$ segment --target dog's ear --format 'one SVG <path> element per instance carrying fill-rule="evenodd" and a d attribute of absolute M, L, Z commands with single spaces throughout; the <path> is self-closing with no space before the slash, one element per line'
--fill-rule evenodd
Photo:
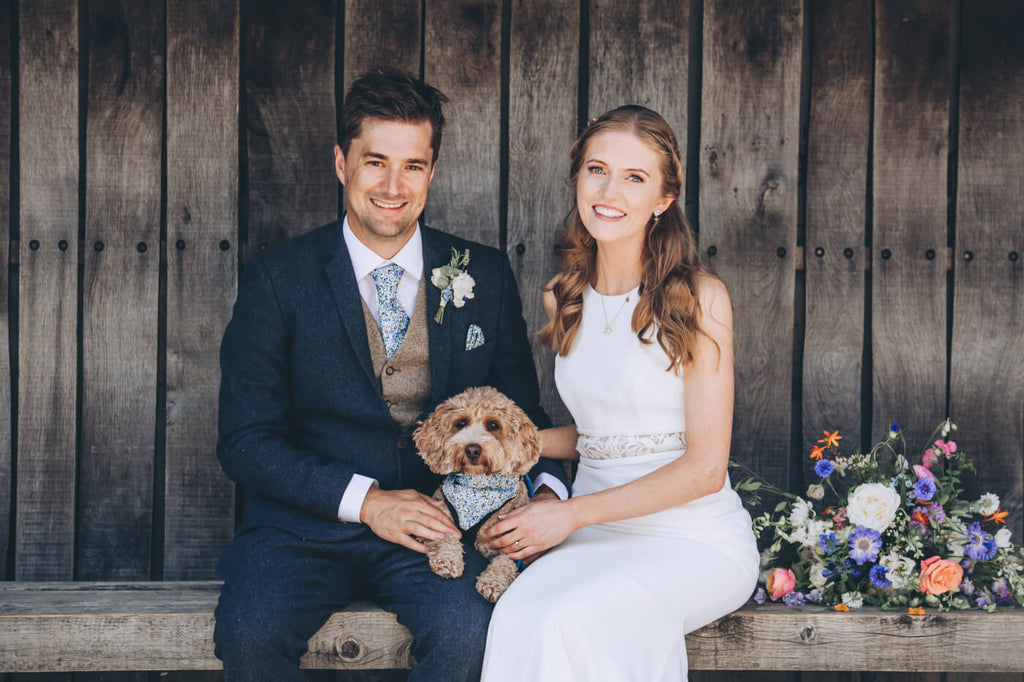
<path fill-rule="evenodd" d="M 538 429 L 522 409 L 510 401 L 508 407 L 503 410 L 507 426 L 505 448 L 510 458 L 510 467 L 513 475 L 525 475 L 540 458 L 540 441 Z"/>
<path fill-rule="evenodd" d="M 448 435 L 450 416 L 455 410 L 450 400 L 438 405 L 425 421 L 419 422 L 412 435 L 419 454 L 432 472 L 441 474 L 450 472 L 444 470 L 445 456 L 444 448 Z"/>

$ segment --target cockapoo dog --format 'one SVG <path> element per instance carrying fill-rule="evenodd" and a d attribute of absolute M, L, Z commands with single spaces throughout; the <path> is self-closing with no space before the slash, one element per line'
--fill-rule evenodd
<path fill-rule="evenodd" d="M 495 602 L 516 577 L 518 570 L 512 559 L 489 548 L 478 533 L 498 522 L 498 516 L 526 504 L 529 498 L 524 476 L 539 459 L 540 445 L 538 430 L 523 410 L 503 394 L 491 387 L 475 387 L 442 402 L 415 430 L 413 438 L 421 456 L 432 472 L 447 476 L 434 495 L 435 499 L 446 500 L 448 514 L 463 533 L 462 540 L 473 540 L 475 548 L 491 563 L 477 578 L 476 589 L 488 601 Z M 430 567 L 435 574 L 448 578 L 460 577 L 464 569 L 463 547 L 460 538 L 449 536 L 437 541 L 425 540 Z"/>

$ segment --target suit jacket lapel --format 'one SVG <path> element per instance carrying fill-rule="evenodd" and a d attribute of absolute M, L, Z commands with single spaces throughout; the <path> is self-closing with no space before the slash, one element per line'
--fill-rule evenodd
<path fill-rule="evenodd" d="M 423 237 L 423 253 L 424 267 L 423 276 L 426 280 L 426 308 L 428 331 L 432 403 L 436 404 L 445 398 L 452 349 L 451 338 L 453 307 L 449 306 L 446 310 L 441 324 L 436 323 L 433 318 L 440 301 L 440 292 L 430 281 L 432 270 L 449 262 L 451 258 L 451 244 L 446 235 L 420 224 Z"/>
<path fill-rule="evenodd" d="M 376 385 L 364 318 L 362 303 L 351 261 L 342 233 L 342 221 L 337 221 L 337 228 L 332 235 L 332 241 L 328 249 L 330 257 L 326 270 L 335 301 L 354 352 L 371 385 Z"/>

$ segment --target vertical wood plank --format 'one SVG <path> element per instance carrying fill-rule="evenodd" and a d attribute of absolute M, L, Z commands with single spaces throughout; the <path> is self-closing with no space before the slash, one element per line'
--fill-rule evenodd
<path fill-rule="evenodd" d="M 1024 93 L 1024 46 L 1019 37 L 1024 21 L 1024 4 L 1011 0 L 964 4 L 962 29 L 959 156 L 951 382 L 951 415 L 962 428 L 955 438 L 974 459 L 979 471 L 974 493 L 990 491 L 1000 495 L 1004 509 L 1011 512 L 1010 525 L 1018 539 L 1022 528 L 1022 507 L 1024 452 Z"/>
<path fill-rule="evenodd" d="M 422 20 L 422 0 L 345 0 L 344 55 L 344 82 L 346 88 L 356 79 L 370 68 L 380 65 L 386 65 L 415 74 L 420 72 L 420 55 Z"/>
<path fill-rule="evenodd" d="M 798 0 L 749 3 L 738 0 L 705 0 L 704 9 L 700 211 L 701 246 L 710 257 L 705 260 L 728 284 L 735 309 L 736 361 L 736 393 L 732 456 L 750 465 L 777 485 L 788 486 L 790 435 L 794 307 L 802 5 Z"/>
<path fill-rule="evenodd" d="M 865 231 L 868 149 L 870 134 L 872 59 L 871 1 L 815 0 L 811 14 L 813 48 L 812 52 L 806 197 L 806 326 L 803 363 L 803 454 L 822 436 L 822 429 L 839 430 L 847 447 L 857 447 L 861 440 L 861 388 L 865 309 Z M 811 459 L 805 457 L 805 479 L 815 480 Z"/>
<path fill-rule="evenodd" d="M 556 423 L 569 423 L 568 414 L 558 397 L 553 378 L 553 353 L 542 345 L 534 334 L 548 321 L 541 302 L 541 289 L 557 269 L 554 246 L 570 204 L 571 189 L 565 184 L 570 162 L 568 152 L 575 138 L 577 119 L 578 44 L 580 17 L 579 0 L 525 0 L 512 6 L 510 40 L 508 234 L 509 256 L 517 277 L 538 370 L 544 408 Z"/>
<path fill-rule="evenodd" d="M 19 361 L 16 579 L 41 580 L 72 579 L 73 556 L 75 493 L 78 290 L 79 146 L 78 70 L 79 60 L 77 3 L 58 0 L 19 3 L 20 238 L 19 249 Z"/>
<path fill-rule="evenodd" d="M 625 3 L 608 0 L 591 0 L 590 9 L 588 118 L 594 118 L 611 109 L 627 104 L 638 104 L 649 107 L 663 116 L 676 134 L 684 167 L 687 156 L 688 50 L 686 38 L 689 34 L 689 0 L 641 0 Z M 679 197 L 680 205 L 685 205 L 685 197 Z"/>
<path fill-rule="evenodd" d="M 82 451 L 79 478 L 78 558 L 76 580 L 142 580 L 150 578 L 155 432 L 160 219 L 164 23 L 162 1 L 150 0 L 124 5 L 116 0 L 92 0 L 89 5 L 89 62 L 87 132 L 86 222 L 84 258 Z"/>
<path fill-rule="evenodd" d="M 7 575 L 8 557 L 13 548 L 10 543 L 12 451 L 12 425 L 11 421 L 12 391 L 9 337 L 10 323 L 8 302 L 9 292 L 9 261 L 11 210 L 10 179 L 12 140 L 11 122 L 12 118 L 11 35 L 10 17 L 11 7 L 9 0 L 0 0 L 0 579 L 14 578 Z"/>
<path fill-rule="evenodd" d="M 239 29 L 237 0 L 170 0 L 167 5 L 167 379 L 165 579 L 214 578 L 214 565 L 232 535 L 233 488 L 220 469 L 215 456 L 219 344 L 236 292 L 237 260 Z"/>
<path fill-rule="evenodd" d="M 945 268 L 950 34 L 950 4 L 921 0 L 880 0 L 876 5 L 875 127 L 872 183 L 874 187 L 872 281 L 873 432 L 877 434 L 891 422 L 899 423 L 911 448 L 924 447 L 924 440 L 945 413 L 946 365 L 946 272 Z"/>
<path fill-rule="evenodd" d="M 438 88 L 451 99 L 445 108 L 447 123 L 439 161 L 428 199 L 426 218 L 431 225 L 460 236 L 495 246 L 499 245 L 500 229 L 501 46 L 502 0 L 451 0 L 443 3 L 428 3 L 425 15 L 424 71 L 427 82 Z"/>
<path fill-rule="evenodd" d="M 339 183 L 333 171 L 332 150 L 336 136 L 334 94 L 335 31 L 337 6 L 335 0 L 324 0 L 296 5 L 267 0 L 247 4 L 247 19 L 245 81 L 246 105 L 245 109 L 249 170 L 249 228 L 246 255 L 336 219 Z"/>

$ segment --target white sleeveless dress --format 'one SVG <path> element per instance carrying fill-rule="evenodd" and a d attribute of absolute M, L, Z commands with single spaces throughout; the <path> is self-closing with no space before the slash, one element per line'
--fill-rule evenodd
<path fill-rule="evenodd" d="M 759 558 L 749 516 L 728 481 L 720 491 L 677 507 L 642 517 L 589 526 L 579 530 L 524 571 L 497 603 L 489 628 L 483 682 L 668 682 L 688 679 L 684 635 L 740 607 L 755 590 Z M 603 297 L 612 331 L 606 334 L 600 294 L 587 287 L 581 326 L 570 354 L 555 360 L 555 383 L 578 428 L 580 463 L 571 494 L 579 496 L 628 483 L 685 454 L 684 386 L 681 377 L 667 370 L 669 360 L 657 343 L 643 345 L 629 327 L 639 292 Z"/>

